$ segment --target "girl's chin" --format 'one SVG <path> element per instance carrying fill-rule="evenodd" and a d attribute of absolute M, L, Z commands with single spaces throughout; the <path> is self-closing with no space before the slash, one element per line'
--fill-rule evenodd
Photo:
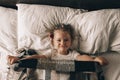
<path fill-rule="evenodd" d="M 58 52 L 65 53 L 68 51 L 66 50 L 61 49 L 62 50 L 58 50 L 60 51 Z"/>

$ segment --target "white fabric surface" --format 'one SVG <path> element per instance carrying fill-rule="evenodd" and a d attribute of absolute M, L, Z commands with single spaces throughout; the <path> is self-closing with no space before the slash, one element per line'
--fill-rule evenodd
<path fill-rule="evenodd" d="M 42 50 L 40 49 L 44 50 L 45 48 L 45 50 L 49 48 L 50 46 L 50 40 L 49 40 L 47 32 L 53 28 L 52 26 L 59 23 L 71 23 L 72 18 L 77 14 L 79 13 L 80 15 L 82 12 L 86 12 L 82 9 L 74 9 L 67 7 L 59 7 L 43 5 L 37 5 L 21 4 L 17 4 L 18 8 L 18 46 L 21 47 L 26 47 L 35 48 L 37 50 Z M 77 38 L 74 42 L 75 45 L 73 45 L 75 49 L 76 48 L 78 47 L 77 44 L 78 43 Z"/>
<path fill-rule="evenodd" d="M 74 16 L 76 17 L 75 19 L 78 25 L 77 29 L 76 29 L 79 34 L 80 36 L 81 34 L 81 38 L 79 44 L 79 48 L 80 50 L 85 52 L 88 53 L 97 53 L 104 52 L 109 50 L 113 50 L 119 52 L 120 52 L 120 9 L 105 9 L 101 10 L 93 11 L 85 13 L 78 15 Z"/>
<path fill-rule="evenodd" d="M 18 44 L 19 48 L 24 47 L 35 48 L 33 49 L 39 50 L 45 52 L 50 49 L 50 41 L 48 37 L 47 32 L 53 27 L 49 27 L 55 24 L 62 23 L 68 23 L 75 27 L 74 28 L 76 33 L 76 39 L 74 45 L 73 44 L 74 49 L 78 49 L 84 52 L 89 53 L 96 53 L 105 52 L 109 50 L 117 51 L 119 54 L 120 50 L 120 35 L 119 31 L 120 21 L 120 9 L 106 9 L 88 12 L 80 13 L 83 12 L 81 9 L 74 9 L 66 7 L 59 7 L 40 5 L 36 5 L 22 4 L 18 4 Z M 105 56 L 110 62 L 110 64 L 106 67 L 104 67 L 105 76 L 106 80 L 118 80 L 120 79 L 119 74 L 120 74 L 119 65 L 119 58 L 118 54 L 114 54 L 114 53 L 109 55 L 109 53 L 107 54 L 105 54 Z"/>
<path fill-rule="evenodd" d="M 73 46 L 76 50 L 79 47 L 80 50 L 88 53 L 103 52 L 110 50 L 116 51 L 120 53 L 120 9 L 107 9 L 95 11 L 87 12 L 81 9 L 74 9 L 66 7 L 59 7 L 40 5 L 39 5 L 18 4 L 18 41 L 17 38 L 17 14 L 17 10 L 8 8 L 0 7 L 0 57 L 0 80 L 6 80 L 8 71 L 7 68 L 8 67 L 7 62 L 6 56 L 10 54 L 15 56 L 15 51 L 17 48 L 17 44 L 19 45 L 18 47 L 28 47 L 45 52 L 50 48 L 50 42 L 47 34 L 48 30 L 52 29 L 52 25 L 60 23 L 68 23 L 75 27 L 74 28 L 76 32 L 76 38 Z M 109 65 L 105 67 L 103 67 L 106 80 L 120 80 L 120 70 L 119 65 L 120 67 L 120 62 L 119 60 L 120 54 L 112 53 L 107 53 L 109 54 L 103 54 L 104 57 L 109 60 Z M 11 80 L 15 80 L 14 76 L 10 76 Z M 15 75 L 17 73 L 11 72 L 12 75 Z M 18 43 L 16 42 L 19 41 Z"/>
<path fill-rule="evenodd" d="M 120 54 L 115 52 L 109 52 L 111 53 L 106 53 L 101 55 L 103 56 L 108 60 L 109 64 L 108 65 L 103 67 L 104 74 L 105 78 L 105 80 L 120 80 Z"/>
<path fill-rule="evenodd" d="M 7 55 L 14 55 L 15 53 L 16 48 L 17 50 L 17 33 L 16 35 L 17 31 L 16 33 L 17 28 L 16 30 L 17 26 L 17 10 L 3 7 L 0 7 L 0 80 L 8 80 L 6 79 L 7 77 L 8 70 L 7 66 L 8 68 L 7 59 Z"/>
<path fill-rule="evenodd" d="M 22 4 L 18 4 L 18 43 L 19 47 L 25 47 L 23 46 L 34 48 L 38 50 L 48 49 L 50 46 L 50 40 L 49 40 L 47 32 L 53 28 L 52 26 L 59 23 L 67 23 L 72 25 L 73 26 L 76 33 L 75 40 L 73 45 L 74 49 L 78 49 L 84 52 L 89 53 L 95 53 L 104 52 L 108 50 L 113 50 L 119 52 L 120 50 L 120 40 L 119 42 L 120 35 L 119 30 L 120 22 L 119 24 L 120 18 L 120 9 L 107 9 L 94 11 L 88 12 L 84 11 L 81 9 L 74 9 L 66 7 L 58 7 L 43 5 L 36 5 Z"/>

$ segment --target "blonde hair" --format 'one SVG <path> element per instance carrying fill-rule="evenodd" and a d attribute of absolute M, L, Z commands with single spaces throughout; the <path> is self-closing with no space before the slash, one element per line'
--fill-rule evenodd
<path fill-rule="evenodd" d="M 74 31 L 71 25 L 69 24 L 59 24 L 52 26 L 54 27 L 53 31 L 52 29 L 50 33 L 50 38 L 54 39 L 52 38 L 54 38 L 54 33 L 56 30 L 60 30 L 63 31 L 68 32 L 70 36 L 72 41 L 74 40 Z"/>

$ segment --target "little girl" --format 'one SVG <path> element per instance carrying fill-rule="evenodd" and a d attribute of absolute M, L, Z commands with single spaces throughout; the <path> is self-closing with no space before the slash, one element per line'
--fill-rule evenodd
<path fill-rule="evenodd" d="M 50 31 L 50 36 L 49 34 L 51 41 L 51 42 L 53 49 L 52 48 L 51 53 L 47 53 L 42 55 L 35 55 L 24 57 L 24 59 L 33 59 L 46 58 L 50 58 L 56 60 L 70 60 L 85 61 L 92 61 L 99 62 L 101 66 L 102 65 L 103 65 L 107 64 L 107 60 L 103 57 L 99 56 L 99 57 L 92 58 L 91 56 L 86 55 L 82 55 L 76 51 L 71 49 L 70 50 L 73 41 L 74 39 L 74 33 L 72 27 L 70 25 L 60 24 L 59 25 L 55 25 L 55 29 L 51 32 Z M 65 73 L 58 73 L 54 71 L 52 71 L 52 73 L 50 74 L 52 74 L 51 78 L 53 78 L 50 80 L 69 80 L 69 74 Z M 16 62 L 17 60 L 21 60 L 20 59 L 14 56 L 8 56 L 8 60 L 10 64 L 12 64 Z"/>

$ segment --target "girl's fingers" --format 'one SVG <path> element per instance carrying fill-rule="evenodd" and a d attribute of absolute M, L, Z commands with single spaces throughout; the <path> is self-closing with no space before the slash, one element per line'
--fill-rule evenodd
<path fill-rule="evenodd" d="M 9 64 L 11 64 L 15 63 L 18 59 L 18 58 L 14 56 L 8 55 L 7 58 Z"/>

